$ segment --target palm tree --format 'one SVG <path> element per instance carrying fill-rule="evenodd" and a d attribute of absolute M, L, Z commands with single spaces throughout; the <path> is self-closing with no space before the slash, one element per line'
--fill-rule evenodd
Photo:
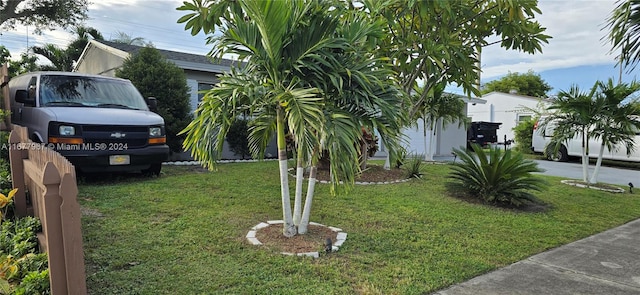
<path fill-rule="evenodd" d="M 71 71 L 73 66 L 73 60 L 70 58 L 65 49 L 59 47 L 54 44 L 45 44 L 43 47 L 35 46 L 31 47 L 31 51 L 34 53 L 42 56 L 49 60 L 52 63 L 53 67 L 52 69 L 62 71 Z"/>
<path fill-rule="evenodd" d="M 149 46 L 153 45 L 152 42 L 148 42 L 144 40 L 146 39 L 142 37 L 133 37 L 130 35 L 126 33 L 117 30 L 116 37 L 111 39 L 110 41 L 118 43 L 129 44 L 127 45 L 145 46 Z"/>
<path fill-rule="evenodd" d="M 597 183 L 597 179 L 602 160 L 605 147 L 611 151 L 616 150 L 621 143 L 629 156 L 635 148 L 635 143 L 634 138 L 640 127 L 640 105 L 636 102 L 624 102 L 630 95 L 640 90 L 640 84 L 635 81 L 628 84 L 624 83 L 614 85 L 613 79 L 610 79 L 606 82 L 597 82 L 599 91 L 597 100 L 601 100 L 603 107 L 601 113 L 593 131 L 594 138 L 601 141 L 600 149 L 593 174 L 589 182 L 592 183 Z"/>
<path fill-rule="evenodd" d="M 610 30 L 607 39 L 612 43 L 612 51 L 620 52 L 617 58 L 621 69 L 625 67 L 629 67 L 631 72 L 640 60 L 640 31 L 640 0 L 618 0 L 617 5 L 607 19 L 607 23 L 605 28 Z"/>
<path fill-rule="evenodd" d="M 552 112 L 547 118 L 541 121 L 540 128 L 544 130 L 551 125 L 555 126 L 553 136 L 550 144 L 555 154 L 567 141 L 577 136 L 581 138 L 582 159 L 583 181 L 588 182 L 589 148 L 588 142 L 595 136 L 590 132 L 599 120 L 604 106 L 602 100 L 594 100 L 596 92 L 597 84 L 588 92 L 584 92 L 580 90 L 578 86 L 572 86 L 569 91 L 559 91 L 557 97 L 547 109 Z"/>
<path fill-rule="evenodd" d="M 415 101 L 414 108 L 415 112 L 414 117 L 423 121 L 423 134 L 425 153 L 425 161 L 433 161 L 433 148 L 437 134 L 437 128 L 440 123 L 443 129 L 447 124 L 458 123 L 458 127 L 468 124 L 468 119 L 464 112 L 465 102 L 461 100 L 458 96 L 452 94 L 444 93 L 446 83 L 440 83 L 432 88 L 427 95 L 423 95 L 424 88 L 418 88 L 415 95 L 413 97 Z M 429 144 L 427 144 L 427 130 L 429 130 L 430 137 Z"/>
<path fill-rule="evenodd" d="M 383 60 L 370 59 L 371 55 L 358 52 L 359 42 L 380 32 L 376 31 L 363 20 L 352 26 L 340 23 L 340 11 L 323 2 L 297 0 L 292 2 L 278 1 L 248 1 L 239 3 L 241 10 L 232 9 L 221 27 L 221 36 L 210 39 L 215 45 L 212 55 L 234 54 L 246 62 L 245 66 L 222 76 L 219 84 L 206 94 L 193 122 L 186 129 L 185 148 L 190 149 L 195 157 L 211 168 L 221 152 L 225 136 L 234 120 L 246 112 L 253 118 L 250 128 L 250 147 L 254 155 L 260 156 L 274 132 L 277 140 L 284 225 L 283 234 L 289 237 L 306 231 L 314 188 L 316 163 L 323 150 L 328 150 L 334 182 L 352 183 L 357 169 L 358 151 L 354 144 L 361 138 L 361 125 L 373 125 L 377 130 L 394 129 L 395 120 L 384 118 L 401 96 L 395 87 L 387 87 L 389 73 Z M 296 195 L 294 207 L 295 223 L 291 209 L 287 169 L 287 154 L 285 138 L 288 132 L 294 140 L 297 162 Z M 306 203 L 301 215 L 302 174 L 305 163 L 311 163 Z M 345 26 L 362 36 L 349 38 Z M 210 19 L 200 14 L 200 25 Z M 184 10 L 198 10 L 185 4 Z M 393 135 L 384 134 L 391 143 Z M 201 28 L 206 31 L 212 28 Z"/>
<path fill-rule="evenodd" d="M 84 50 L 90 39 L 99 40 L 104 40 L 102 34 L 96 29 L 92 27 L 78 26 L 74 28 L 75 38 L 68 46 L 66 50 L 69 57 L 74 63 L 76 63 Z"/>

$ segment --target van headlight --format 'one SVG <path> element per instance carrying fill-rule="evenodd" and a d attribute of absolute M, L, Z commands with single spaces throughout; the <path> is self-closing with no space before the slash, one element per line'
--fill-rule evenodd
<path fill-rule="evenodd" d="M 149 136 L 152 137 L 159 137 L 163 136 L 162 128 L 160 127 L 150 127 L 149 130 Z"/>
<path fill-rule="evenodd" d="M 57 133 L 61 136 L 73 136 L 76 134 L 74 126 L 64 125 L 60 125 L 58 129 L 59 133 Z"/>

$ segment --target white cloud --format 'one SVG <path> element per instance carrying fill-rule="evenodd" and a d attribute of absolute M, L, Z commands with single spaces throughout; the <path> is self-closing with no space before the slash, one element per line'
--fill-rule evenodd
<path fill-rule="evenodd" d="M 496 45 L 490 46 L 483 50 L 482 62 L 484 78 L 488 78 L 503 75 L 509 72 L 525 72 L 530 69 L 538 72 L 553 69 L 567 68 L 585 65 L 615 64 L 614 55 L 609 54 L 609 46 L 601 39 L 607 34 L 603 28 L 607 18 L 615 6 L 615 1 L 540 1 L 539 6 L 542 11 L 542 15 L 535 16 L 546 29 L 546 33 L 553 37 L 543 48 L 543 53 L 532 55 L 524 53 L 505 50 Z"/>

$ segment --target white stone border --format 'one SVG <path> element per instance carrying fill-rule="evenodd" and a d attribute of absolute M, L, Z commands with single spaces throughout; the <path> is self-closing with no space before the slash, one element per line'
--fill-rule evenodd
<path fill-rule="evenodd" d="M 598 190 L 607 192 L 616 193 L 622 193 L 626 192 L 626 190 L 621 188 L 613 189 L 607 189 L 594 186 L 591 186 L 580 183 L 576 183 L 581 181 L 576 180 L 561 180 L 561 183 L 573 186 Z"/>
<path fill-rule="evenodd" d="M 256 237 L 257 231 L 272 225 L 279 225 L 285 222 L 282 220 L 270 220 L 266 222 L 262 222 L 251 228 L 251 230 L 247 233 L 246 237 L 250 244 L 257 246 L 264 245 Z M 332 241 L 332 252 L 337 252 L 342 245 L 347 239 L 347 233 L 343 232 L 340 228 L 329 226 L 314 222 L 309 222 L 310 225 L 325 227 L 327 227 L 333 231 L 338 233 L 335 241 Z M 319 258 L 319 252 L 305 252 L 301 253 L 281 252 L 281 254 L 292 256 L 306 256 L 315 258 Z"/>
<path fill-rule="evenodd" d="M 203 164 L 199 161 L 167 161 L 169 162 L 165 162 L 161 163 L 164 165 L 175 166 L 200 166 Z M 233 160 L 220 160 L 215 163 L 221 164 L 228 163 L 247 163 L 263 161 L 275 161 L 278 159 L 272 159 L 270 158 L 268 159 L 259 160 L 255 159 L 247 159 L 243 160 L 239 159 Z"/>

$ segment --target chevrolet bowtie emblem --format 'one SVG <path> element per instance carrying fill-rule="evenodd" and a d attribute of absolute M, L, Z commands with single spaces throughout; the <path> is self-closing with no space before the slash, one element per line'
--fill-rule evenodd
<path fill-rule="evenodd" d="M 110 135 L 110 137 L 116 138 L 118 139 L 123 138 L 127 135 L 126 134 L 119 132 L 115 132 Z"/>

